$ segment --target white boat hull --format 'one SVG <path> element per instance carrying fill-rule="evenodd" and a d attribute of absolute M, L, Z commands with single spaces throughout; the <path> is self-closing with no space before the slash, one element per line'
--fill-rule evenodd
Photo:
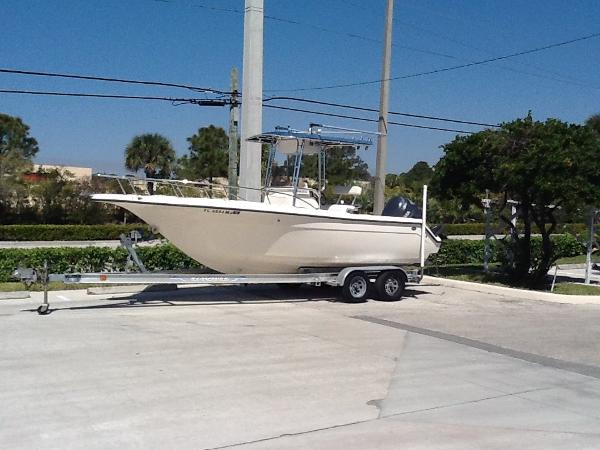
<path fill-rule="evenodd" d="M 342 213 L 329 213 L 325 210 L 314 210 L 221 199 L 185 198 L 158 195 L 148 196 L 109 194 L 95 194 L 92 199 L 121 206 L 138 216 L 190 257 L 215 270 L 224 273 L 296 273 L 301 268 L 327 268 L 376 264 L 418 264 L 420 253 L 421 220 Z M 425 240 L 425 257 L 439 249 L 440 241 L 429 231 Z"/>

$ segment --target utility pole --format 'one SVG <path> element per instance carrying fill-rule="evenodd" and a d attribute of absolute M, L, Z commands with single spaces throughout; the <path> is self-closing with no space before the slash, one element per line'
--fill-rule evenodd
<path fill-rule="evenodd" d="M 588 227 L 588 239 L 586 253 L 586 259 L 585 278 L 584 283 L 589 285 L 591 280 L 592 260 L 592 254 L 594 239 L 594 233 L 595 217 L 597 212 L 593 207 L 590 212 Z"/>
<path fill-rule="evenodd" d="M 387 153 L 387 120 L 389 105 L 389 95 L 392 37 L 393 9 L 394 4 L 393 0 L 387 0 L 384 47 L 380 93 L 380 107 L 378 125 L 378 142 L 376 162 L 376 172 L 374 180 L 374 214 L 381 215 L 384 205 L 385 181 Z"/>
<path fill-rule="evenodd" d="M 262 104 L 263 46 L 263 0 L 245 0 L 244 30 L 243 70 L 242 93 L 241 140 L 239 185 L 241 197 L 249 201 L 261 201 L 261 144 L 248 142 L 246 138 L 258 134 L 262 131 Z"/>
<path fill-rule="evenodd" d="M 229 199 L 234 199 L 237 197 L 238 159 L 238 79 L 238 70 L 234 67 L 231 71 L 231 89 L 230 104 L 229 127 L 229 131 L 228 136 L 229 140 L 228 151 L 229 156 L 228 171 Z"/>
<path fill-rule="evenodd" d="M 482 205 L 484 209 L 485 215 L 485 234 L 484 255 L 483 268 L 485 273 L 489 273 L 489 262 L 491 258 L 491 254 L 490 239 L 491 235 L 490 222 L 490 216 L 492 200 L 490 199 L 489 190 L 486 189 L 486 198 L 482 199 Z"/>

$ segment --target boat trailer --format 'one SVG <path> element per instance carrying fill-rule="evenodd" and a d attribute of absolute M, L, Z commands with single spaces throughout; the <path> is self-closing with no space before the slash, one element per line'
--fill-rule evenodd
<path fill-rule="evenodd" d="M 407 283 L 416 284 L 422 280 L 422 271 L 417 269 L 408 270 L 398 266 L 382 265 L 346 267 L 340 270 L 324 272 L 307 269 L 303 272 L 292 274 L 185 274 L 155 272 L 73 273 L 49 274 L 46 262 L 41 270 L 27 269 L 20 268 L 14 271 L 13 276 L 28 285 L 34 282 L 41 282 L 43 287 L 43 302 L 36 310 L 41 316 L 50 313 L 48 297 L 48 284 L 52 281 L 58 281 L 70 284 L 80 284 L 155 285 L 160 284 L 183 285 L 246 285 L 275 284 L 282 287 L 306 284 L 318 286 L 325 285 L 341 288 L 342 298 L 348 302 L 360 302 L 371 296 L 388 301 L 395 301 L 401 298 Z M 131 305 L 137 300 L 130 300 Z"/>
<path fill-rule="evenodd" d="M 425 245 L 427 186 L 423 186 L 423 212 L 421 224 L 420 261 L 419 268 L 410 270 L 394 265 L 380 265 L 356 266 L 332 269 L 314 268 L 301 268 L 297 274 L 183 274 L 157 272 L 148 272 L 135 250 L 131 237 L 126 235 L 120 235 L 121 244 L 128 252 L 128 266 L 137 266 L 139 272 L 70 273 L 56 274 L 49 274 L 46 261 L 41 270 L 26 268 L 18 268 L 13 273 L 13 277 L 29 285 L 37 281 L 42 282 L 44 295 L 43 303 L 36 309 L 41 316 L 50 313 L 48 297 L 48 282 L 58 281 L 70 284 L 133 284 L 154 285 L 158 284 L 191 285 L 235 285 L 276 284 L 281 286 L 307 284 L 319 286 L 323 284 L 336 287 L 340 287 L 343 299 L 349 302 L 361 302 L 373 294 L 381 300 L 393 301 L 401 298 L 407 283 L 420 283 L 423 277 L 425 258 L 424 249 Z"/>

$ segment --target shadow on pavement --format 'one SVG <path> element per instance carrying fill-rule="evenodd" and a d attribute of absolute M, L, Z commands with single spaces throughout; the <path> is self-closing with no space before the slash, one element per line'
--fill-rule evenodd
<path fill-rule="evenodd" d="M 298 303 L 324 301 L 339 301 L 336 296 L 338 292 L 334 289 L 321 287 L 303 286 L 292 289 L 280 289 L 275 286 L 249 286 L 245 287 L 239 286 L 206 287 L 182 288 L 181 289 L 161 292 L 155 291 L 148 291 L 127 295 L 118 295 L 103 298 L 101 304 L 85 306 L 76 306 L 54 307 L 50 309 L 48 313 L 64 310 L 78 310 L 101 309 L 179 306 L 225 305 L 230 304 L 261 304 L 284 303 Z M 25 309 L 24 312 L 37 312 L 37 309 Z"/>
<path fill-rule="evenodd" d="M 216 286 L 196 287 L 165 291 L 146 291 L 128 295 L 114 295 L 101 299 L 102 303 L 87 306 L 69 306 L 49 308 L 48 314 L 58 311 L 69 310 L 81 310 L 158 307 L 171 306 L 197 306 L 247 304 L 301 303 L 325 301 L 349 304 L 342 299 L 340 290 L 329 286 L 311 286 L 307 285 L 291 286 L 261 285 L 263 286 Z M 401 299 L 389 303 L 394 303 L 409 299 L 416 299 L 419 295 L 428 293 L 421 290 L 407 288 Z M 37 309 L 25 309 L 24 312 L 37 312 Z M 375 298 L 367 301 L 377 301 Z"/>

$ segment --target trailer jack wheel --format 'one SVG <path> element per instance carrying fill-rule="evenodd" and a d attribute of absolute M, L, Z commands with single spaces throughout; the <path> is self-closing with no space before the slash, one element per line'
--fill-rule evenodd
<path fill-rule="evenodd" d="M 37 309 L 38 314 L 41 315 L 45 315 L 49 314 L 50 310 L 49 309 L 49 304 L 45 304 L 47 303 L 40 305 Z"/>
<path fill-rule="evenodd" d="M 346 278 L 342 290 L 343 297 L 346 301 L 355 303 L 364 301 L 367 298 L 369 290 L 369 285 L 370 281 L 366 273 L 362 271 L 352 271 Z"/>

